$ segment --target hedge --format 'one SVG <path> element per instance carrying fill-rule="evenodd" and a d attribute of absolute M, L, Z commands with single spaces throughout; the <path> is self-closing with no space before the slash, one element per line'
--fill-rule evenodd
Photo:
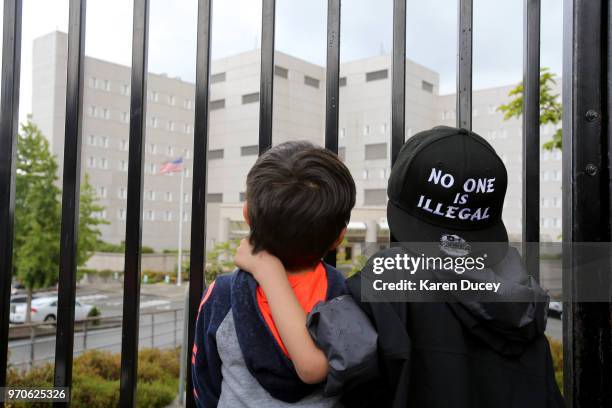
<path fill-rule="evenodd" d="M 89 350 L 75 358 L 73 366 L 72 407 L 95 408 L 115 407 L 119 405 L 120 354 L 96 350 Z M 162 408 L 168 406 L 177 397 L 178 381 L 180 366 L 180 349 L 144 349 L 139 352 L 138 369 L 137 404 L 140 407 Z M 35 387 L 51 387 L 53 383 L 53 363 L 48 363 L 35 367 L 28 371 L 19 371 L 13 368 L 8 371 L 8 386 Z M 6 405 L 6 407 L 48 407 L 50 403 L 15 403 Z"/>

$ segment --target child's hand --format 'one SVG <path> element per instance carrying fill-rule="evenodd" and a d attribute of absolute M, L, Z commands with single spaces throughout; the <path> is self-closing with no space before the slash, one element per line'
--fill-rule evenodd
<path fill-rule="evenodd" d="M 236 253 L 234 260 L 235 263 L 239 268 L 252 274 L 255 279 L 261 284 L 261 279 L 265 277 L 271 277 L 277 274 L 285 274 L 285 270 L 283 265 L 277 257 L 270 254 L 267 251 L 263 250 L 255 254 L 253 252 L 253 248 L 248 239 L 242 239 Z"/>

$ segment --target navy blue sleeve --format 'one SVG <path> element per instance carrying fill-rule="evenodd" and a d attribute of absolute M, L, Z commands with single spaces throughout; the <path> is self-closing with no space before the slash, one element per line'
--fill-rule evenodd
<path fill-rule="evenodd" d="M 214 282 L 210 284 L 200 304 L 196 325 L 191 367 L 194 398 L 198 408 L 205 408 L 216 407 L 220 398 L 222 377 L 221 370 L 221 360 L 218 353 L 216 341 L 216 331 L 230 308 L 229 295 L 229 286 L 221 277 Z"/>

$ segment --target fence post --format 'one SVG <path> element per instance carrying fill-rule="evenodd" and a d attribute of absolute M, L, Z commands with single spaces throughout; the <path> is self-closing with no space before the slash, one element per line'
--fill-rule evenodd
<path fill-rule="evenodd" d="M 174 316 L 174 320 L 173 327 L 174 325 L 173 336 L 173 346 L 175 346 L 176 348 L 177 333 L 176 334 L 177 326 L 177 319 L 178 317 L 177 310 L 176 308 L 173 312 Z"/>
<path fill-rule="evenodd" d="M 153 349 L 154 345 L 155 327 L 155 313 L 151 313 L 151 346 Z"/>
<path fill-rule="evenodd" d="M 30 325 L 30 369 L 33 368 L 35 353 L 34 346 L 35 348 L 35 327 L 34 325 Z"/>
<path fill-rule="evenodd" d="M 83 337 L 83 350 L 85 351 L 87 348 L 87 338 L 88 320 L 85 320 L 84 324 Z"/>

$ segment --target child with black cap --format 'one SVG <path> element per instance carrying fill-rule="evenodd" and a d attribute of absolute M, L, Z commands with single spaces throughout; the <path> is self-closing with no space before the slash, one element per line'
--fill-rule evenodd
<path fill-rule="evenodd" d="M 349 407 L 513 407 L 563 407 L 564 403 L 556 383 L 548 341 L 544 335 L 548 297 L 524 270 L 518 252 L 509 246 L 507 233 L 502 220 L 502 212 L 507 183 L 507 172 L 502 161 L 488 142 L 477 134 L 466 130 L 440 126 L 418 134 L 407 141 L 400 151 L 389 180 L 388 220 L 393 240 L 400 243 L 371 257 L 394 257 L 398 254 L 429 256 L 468 256 L 486 259 L 486 268 L 463 278 L 501 283 L 503 289 L 485 301 L 476 297 L 453 293 L 443 302 L 403 301 L 368 298 L 368 288 L 374 278 L 371 261 L 359 274 L 347 280 L 348 290 L 371 321 L 378 332 L 378 356 L 380 371 L 374 382 L 345 384 L 343 402 Z M 243 250 L 239 260 L 261 268 L 267 261 L 256 261 Z M 441 276 L 440 272 L 418 271 L 425 277 L 434 279 Z"/>

